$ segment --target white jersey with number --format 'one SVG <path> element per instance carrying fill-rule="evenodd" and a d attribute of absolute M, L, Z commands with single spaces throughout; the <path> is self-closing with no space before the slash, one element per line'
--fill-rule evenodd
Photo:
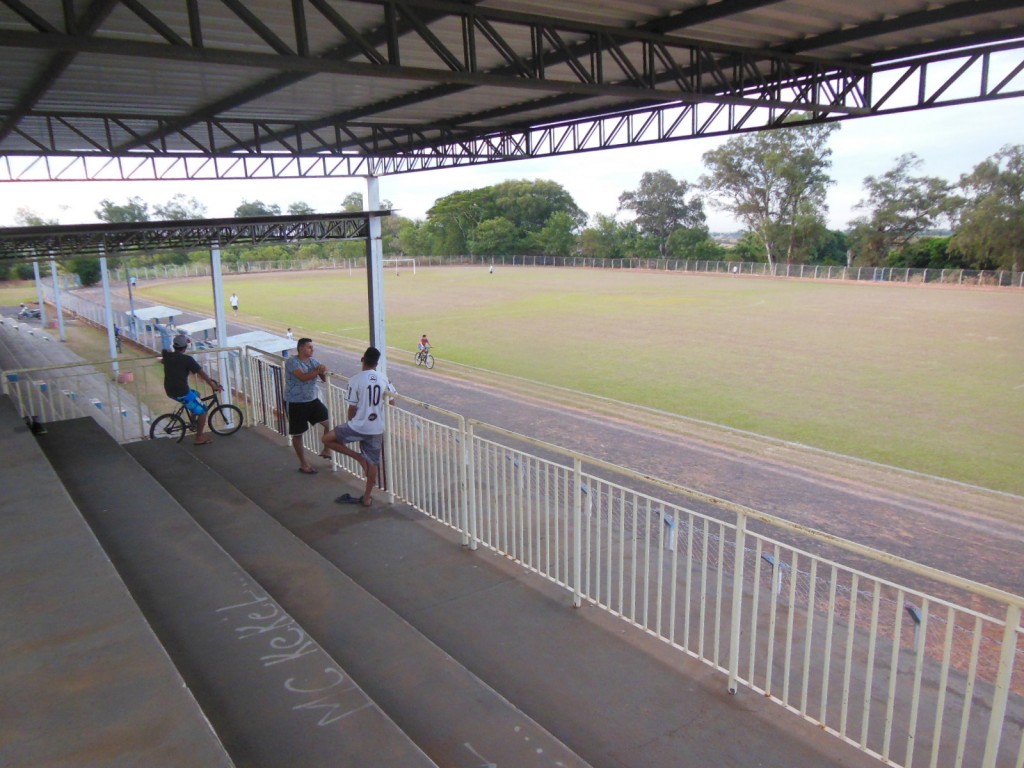
<path fill-rule="evenodd" d="M 367 435 L 383 434 L 384 430 L 384 420 L 383 415 L 387 393 L 392 393 L 396 391 L 385 375 L 375 370 L 366 370 L 350 378 L 346 399 L 347 404 L 356 406 L 356 412 L 348 423 L 354 431 Z"/>

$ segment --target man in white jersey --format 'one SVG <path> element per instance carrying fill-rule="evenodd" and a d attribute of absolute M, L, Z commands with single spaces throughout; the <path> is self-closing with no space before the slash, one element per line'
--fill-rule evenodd
<path fill-rule="evenodd" d="M 326 432 L 322 438 L 325 449 L 333 450 L 355 459 L 363 468 L 366 474 L 365 492 L 360 498 L 346 493 L 336 499 L 338 503 L 358 503 L 365 507 L 372 506 L 372 491 L 377 478 L 383 441 L 385 398 L 396 391 L 385 375 L 376 370 L 381 354 L 379 350 L 368 346 L 361 360 L 362 371 L 350 379 L 346 399 L 348 406 L 348 421 Z M 359 442 L 359 452 L 348 448 L 345 444 Z"/>

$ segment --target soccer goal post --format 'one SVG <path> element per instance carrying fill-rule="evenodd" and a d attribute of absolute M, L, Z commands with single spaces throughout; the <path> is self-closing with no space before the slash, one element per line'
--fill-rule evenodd
<path fill-rule="evenodd" d="M 413 275 L 416 275 L 416 261 L 414 258 L 404 257 L 402 258 L 387 258 L 382 261 L 384 267 L 394 266 L 395 273 L 399 274 L 400 269 L 403 265 L 407 267 L 411 266 Z"/>

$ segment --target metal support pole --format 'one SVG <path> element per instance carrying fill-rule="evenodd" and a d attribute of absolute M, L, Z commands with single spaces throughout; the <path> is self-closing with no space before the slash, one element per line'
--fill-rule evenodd
<path fill-rule="evenodd" d="M 1018 605 L 1008 605 L 1001 647 L 999 664 L 997 670 L 983 760 L 981 768 L 996 768 L 1001 737 L 1005 718 L 1014 663 L 1017 653 L 1018 635 L 1023 609 Z"/>
<path fill-rule="evenodd" d="M 582 577 L 582 494 L 582 465 L 579 457 L 574 457 L 574 484 L 575 490 L 573 497 L 574 538 L 573 547 L 574 558 L 573 571 L 573 608 L 579 608 L 582 604 L 582 595 L 581 591 Z"/>
<path fill-rule="evenodd" d="M 218 241 L 213 241 L 210 245 L 211 278 L 218 347 L 223 348 L 227 346 L 228 335 L 224 302 L 224 294 L 221 267 L 221 254 Z M 224 390 L 222 401 L 226 403 L 232 403 L 231 373 L 229 369 L 228 353 L 223 351 L 219 355 L 222 383 Z"/>
<path fill-rule="evenodd" d="M 100 256 L 100 260 L 101 279 L 103 292 L 104 312 L 105 323 L 107 331 L 108 345 L 109 355 L 114 361 L 112 368 L 115 379 L 119 371 L 119 364 L 116 359 L 117 353 L 114 327 L 113 312 L 111 302 L 110 285 L 107 261 L 106 256 Z"/>
<path fill-rule="evenodd" d="M 369 322 L 370 344 L 381 351 L 380 370 L 387 376 L 387 352 L 385 327 L 383 258 L 380 220 L 378 216 L 370 215 L 368 221 L 368 236 L 366 249 L 367 263 Z M 366 211 L 380 210 L 379 179 L 374 176 L 367 176 Z"/>
<path fill-rule="evenodd" d="M 744 566 L 745 538 L 747 523 L 747 515 L 739 513 L 737 519 L 735 538 L 735 564 L 732 582 L 733 586 L 731 613 L 728 692 L 734 695 L 737 691 L 737 683 L 739 667 L 739 651 L 741 630 Z"/>
<path fill-rule="evenodd" d="M 470 448 L 465 417 L 460 414 L 458 418 L 458 438 L 462 452 L 458 475 L 460 503 L 459 507 L 461 538 L 463 546 L 468 546 L 470 542 L 469 517 L 469 486 L 467 479 L 469 475 L 470 457 Z"/>
<path fill-rule="evenodd" d="M 125 265 L 125 277 L 128 289 L 129 307 L 129 334 L 136 342 L 139 338 L 138 327 L 138 322 L 135 313 L 133 294 L 133 285 L 129 267 Z"/>
<path fill-rule="evenodd" d="M 474 424 L 470 420 L 465 430 L 466 474 L 466 479 L 468 494 L 468 523 L 467 530 L 469 534 L 469 547 L 472 552 L 478 549 L 479 540 L 477 528 L 478 517 L 477 510 L 477 488 L 475 454 L 474 443 L 475 439 Z"/>
<path fill-rule="evenodd" d="M 51 273 L 53 284 L 55 307 L 55 312 L 58 324 L 59 338 L 61 342 L 66 342 L 65 328 L 62 310 L 61 291 L 58 279 L 56 261 L 51 258 L 50 263 Z"/>
<path fill-rule="evenodd" d="M 37 296 L 37 301 L 40 312 L 40 321 L 42 329 L 46 327 L 46 315 L 42 282 L 41 280 L 38 261 L 33 261 L 33 267 Z"/>

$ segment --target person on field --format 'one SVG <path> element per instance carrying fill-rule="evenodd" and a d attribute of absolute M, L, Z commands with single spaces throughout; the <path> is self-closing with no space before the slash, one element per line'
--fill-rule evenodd
<path fill-rule="evenodd" d="M 185 352 L 190 343 L 189 337 L 184 334 L 178 334 L 172 340 L 172 350 L 163 349 L 160 357 L 164 367 L 164 389 L 167 396 L 179 403 L 183 404 L 196 420 L 196 430 L 195 445 L 203 445 L 214 442 L 204 435 L 207 419 L 206 406 L 202 403 L 198 392 L 189 385 L 189 376 L 193 374 L 205 381 L 215 392 L 223 391 L 221 385 L 207 374 L 196 359 Z"/>
<path fill-rule="evenodd" d="M 239 308 L 239 300 L 237 294 L 233 293 L 232 294 L 229 299 L 229 302 L 234 312 L 237 312 Z"/>
<path fill-rule="evenodd" d="M 348 406 L 346 422 L 325 433 L 323 443 L 326 449 L 336 451 L 354 459 L 363 467 L 366 477 L 364 493 L 359 497 L 346 493 L 334 500 L 339 504 L 358 503 L 365 507 L 372 507 L 372 492 L 378 473 L 383 442 L 385 401 L 395 390 L 385 375 L 376 370 L 382 353 L 373 346 L 367 348 L 361 359 L 362 371 L 350 379 L 346 399 Z M 359 443 L 359 452 L 347 447 L 347 443 Z"/>
<path fill-rule="evenodd" d="M 296 354 L 285 360 L 285 399 L 292 446 L 299 460 L 299 471 L 305 474 L 316 474 L 317 470 L 306 461 L 303 437 L 310 425 L 320 425 L 325 435 L 328 428 L 329 411 L 318 395 L 317 381 L 326 381 L 329 372 L 326 366 L 313 357 L 314 345 L 310 338 L 299 338 L 296 347 Z M 320 455 L 324 458 L 332 458 L 330 453 L 325 447 Z"/>

